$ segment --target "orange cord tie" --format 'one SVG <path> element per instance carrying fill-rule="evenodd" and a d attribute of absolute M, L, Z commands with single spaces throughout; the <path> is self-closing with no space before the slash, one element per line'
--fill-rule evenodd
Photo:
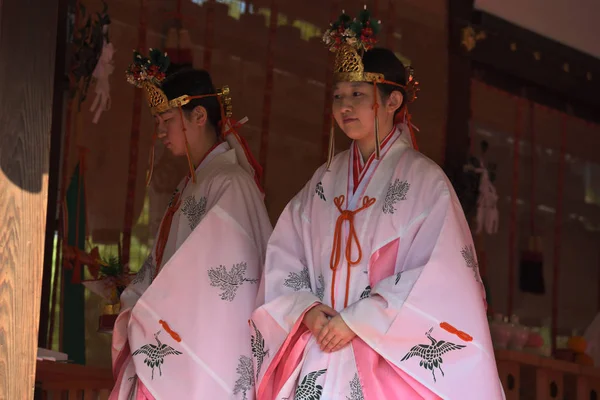
<path fill-rule="evenodd" d="M 156 264 L 156 268 L 154 272 L 154 279 L 158 274 L 161 266 L 162 260 L 168 239 L 171 226 L 174 215 L 180 206 L 181 202 L 180 200 L 181 192 L 178 192 L 174 197 L 170 205 L 160 226 L 159 233 L 157 240 L 156 248 L 155 252 Z"/>
<path fill-rule="evenodd" d="M 187 131 L 185 127 L 183 111 L 181 107 L 179 107 L 179 111 L 181 119 L 182 127 L 182 128 L 184 135 L 186 150 L 186 154 L 191 177 L 193 183 L 196 183 L 195 169 L 192 161 L 191 158 L 189 143 L 187 139 Z"/>
<path fill-rule="evenodd" d="M 159 320 L 159 324 L 161 324 L 164 330 L 177 342 L 181 342 L 181 338 L 179 334 L 171 329 L 168 323 L 162 320 Z"/>
<path fill-rule="evenodd" d="M 334 198 L 334 203 L 339 210 L 340 214 L 336 221 L 332 250 L 330 261 L 330 268 L 333 272 L 331 295 L 332 307 L 335 307 L 335 285 L 337 270 L 341 257 L 341 245 L 343 232 L 342 229 L 344 221 L 348 221 L 349 225 L 349 232 L 346 244 L 345 253 L 348 271 L 347 275 L 345 299 L 345 306 L 347 308 L 350 282 L 350 270 L 352 266 L 360 263 L 362 259 L 362 251 L 356 230 L 354 224 L 354 216 L 361 211 L 369 207 L 375 203 L 376 199 L 367 196 L 363 197 L 362 206 L 354 211 L 341 209 L 346 199 L 344 194 Z M 353 242 L 356 244 L 358 255 L 356 259 L 352 261 L 352 246 Z"/>
<path fill-rule="evenodd" d="M 404 109 L 405 117 L 405 121 L 409 129 L 409 130 L 411 137 L 412 144 L 414 149 L 417 151 L 419 150 L 412 122 L 412 117 L 409 111 L 407 106 L 405 106 L 405 111 Z"/>
<path fill-rule="evenodd" d="M 457 336 L 462 340 L 466 342 L 470 342 L 473 341 L 473 337 L 468 334 L 464 332 L 459 330 L 448 323 L 446 322 L 442 322 L 441 324 L 440 322 L 440 327 L 448 332 Z"/>
<path fill-rule="evenodd" d="M 146 186 L 147 188 L 150 184 L 153 172 L 155 157 L 155 146 L 157 137 L 157 133 L 156 124 L 155 126 L 155 131 L 152 137 L 152 138 L 149 163 L 149 170 L 147 176 L 146 182 Z"/>

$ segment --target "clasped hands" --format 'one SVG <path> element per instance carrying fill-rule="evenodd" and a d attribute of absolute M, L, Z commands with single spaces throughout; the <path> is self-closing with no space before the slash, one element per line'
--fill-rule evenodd
<path fill-rule="evenodd" d="M 328 306 L 323 304 L 319 304 L 305 313 L 303 320 L 304 325 L 308 328 L 317 340 L 317 343 L 323 352 L 331 353 L 340 350 L 350 342 L 356 335 L 346 324 L 338 312 Z"/>

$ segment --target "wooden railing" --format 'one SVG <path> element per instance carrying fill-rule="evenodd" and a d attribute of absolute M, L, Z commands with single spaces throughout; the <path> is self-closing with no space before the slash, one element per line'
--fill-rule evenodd
<path fill-rule="evenodd" d="M 69 364 L 46 361 L 38 361 L 36 369 L 36 378 L 35 399 L 46 400 L 107 400 L 114 384 L 114 382 L 111 370 L 91 367 L 73 364 Z"/>
<path fill-rule="evenodd" d="M 600 400 L 600 369 L 582 366 L 573 363 L 540 357 L 532 354 L 507 350 L 496 350 L 496 358 L 499 374 L 508 400 Z M 111 371 L 92 367 L 43 361 L 38 361 L 36 376 L 36 399 L 53 400 L 107 400 L 114 383 Z"/>
<path fill-rule="evenodd" d="M 505 392 L 507 400 L 600 400 L 600 369 L 596 368 L 583 366 L 573 363 L 541 357 L 532 354 L 507 350 L 496 350 L 496 359 L 500 376 Z"/>

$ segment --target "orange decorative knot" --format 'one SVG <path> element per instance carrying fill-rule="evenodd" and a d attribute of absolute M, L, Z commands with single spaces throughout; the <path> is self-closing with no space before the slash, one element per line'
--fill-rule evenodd
<path fill-rule="evenodd" d="M 464 332 L 459 330 L 448 323 L 446 322 L 442 322 L 441 324 L 440 322 L 440 327 L 448 332 L 457 336 L 462 340 L 466 342 L 470 342 L 473 341 L 473 337 L 468 334 Z"/>
<path fill-rule="evenodd" d="M 330 261 L 330 268 L 333 272 L 331 293 L 332 307 L 335 307 L 335 281 L 337 269 L 341 258 L 341 247 L 343 232 L 343 223 L 348 220 L 349 226 L 349 231 L 345 249 L 345 257 L 347 262 L 348 270 L 346 286 L 345 305 L 347 308 L 350 279 L 350 269 L 352 265 L 360 264 L 362 257 L 362 250 L 358 238 L 354 224 L 354 216 L 361 211 L 369 207 L 375 203 L 376 199 L 367 196 L 363 197 L 362 206 L 354 211 L 341 209 L 346 199 L 344 194 L 334 198 L 334 203 L 339 210 L 340 214 L 336 221 L 332 250 Z M 356 259 L 352 260 L 352 246 L 354 242 L 356 245 L 358 255 Z"/>
<path fill-rule="evenodd" d="M 177 342 L 181 342 L 181 338 L 178 333 L 172 330 L 168 324 L 168 323 L 162 320 L 159 320 L 159 324 L 161 324 L 164 330 Z"/>

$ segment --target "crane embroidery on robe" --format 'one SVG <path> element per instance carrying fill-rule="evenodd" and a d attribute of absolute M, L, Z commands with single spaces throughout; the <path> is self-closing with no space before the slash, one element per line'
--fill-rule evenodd
<path fill-rule="evenodd" d="M 448 352 L 461 349 L 467 347 L 464 345 L 459 345 L 441 340 L 439 341 L 432 337 L 431 334 L 433 327 L 425 334 L 431 342 L 431 345 L 424 344 L 414 345 L 411 349 L 400 361 L 404 361 L 415 356 L 420 357 L 420 361 L 419 366 L 432 371 L 434 382 L 436 382 L 435 369 L 438 368 L 444 377 L 444 372 L 441 367 L 443 362 L 442 355 Z"/>
<path fill-rule="evenodd" d="M 147 355 L 144 362 L 149 368 L 150 366 L 152 372 L 151 379 L 154 380 L 154 369 L 158 367 L 160 376 L 162 376 L 161 364 L 164 364 L 164 358 L 170 355 L 181 355 L 182 353 L 162 342 L 157 338 L 161 331 L 154 334 L 157 345 L 147 344 L 143 346 L 131 354 L 134 356 L 141 354 Z"/>
<path fill-rule="evenodd" d="M 389 187 L 384 200 L 383 213 L 388 214 L 394 214 L 396 210 L 394 206 L 398 201 L 406 200 L 406 196 L 411 185 L 406 181 L 400 181 L 400 179 L 396 179 Z"/>
<path fill-rule="evenodd" d="M 309 271 L 307 266 L 304 266 L 302 270 L 298 273 L 292 271 L 284 281 L 284 286 L 288 287 L 292 289 L 297 292 L 303 289 L 307 289 L 311 290 L 311 287 Z"/>
<path fill-rule="evenodd" d="M 467 267 L 473 270 L 474 276 L 477 282 L 482 283 L 479 273 L 479 269 L 475 253 L 473 246 L 466 246 L 460 251 L 466 263 Z"/>
<path fill-rule="evenodd" d="M 251 358 L 246 356 L 241 356 L 236 371 L 238 375 L 238 379 L 235 383 L 233 393 L 235 395 L 242 393 L 243 397 L 243 400 L 247 400 L 247 392 L 252 390 L 255 383 L 252 362 Z"/>
<path fill-rule="evenodd" d="M 257 362 L 256 373 L 257 380 L 265 357 L 269 355 L 269 351 L 265 349 L 265 341 L 261 333 L 255 325 L 254 321 L 250 320 L 253 328 L 257 336 L 251 335 L 251 347 L 252 353 Z"/>
<path fill-rule="evenodd" d="M 325 285 L 324 278 L 322 274 L 320 274 L 317 281 L 316 286 L 315 294 L 322 302 L 324 297 Z"/>
<path fill-rule="evenodd" d="M 199 223 L 201 219 L 206 212 L 207 201 L 206 197 L 201 197 L 198 201 L 192 196 L 188 196 L 184 201 L 181 210 L 183 214 L 187 217 L 189 225 L 191 230 L 194 230 Z"/>
<path fill-rule="evenodd" d="M 321 200 L 326 201 L 326 198 L 324 194 L 324 189 L 322 183 L 323 182 L 318 182 L 316 185 L 315 191 Z"/>
<path fill-rule="evenodd" d="M 318 400 L 321 398 L 323 387 L 316 383 L 317 379 L 326 372 L 326 369 L 322 369 L 322 370 L 311 372 L 306 375 L 296 389 L 294 397 L 294 400 Z"/>
<path fill-rule="evenodd" d="M 149 284 L 153 283 L 152 282 L 155 268 L 153 256 L 150 254 L 138 272 L 132 280 L 131 283 L 134 284 L 142 283 L 146 280 L 146 276 L 149 276 L 150 281 Z"/>
<path fill-rule="evenodd" d="M 222 291 L 220 295 L 222 300 L 230 301 L 230 302 L 234 300 L 237 293 L 238 288 L 246 282 L 253 283 L 257 283 L 259 279 L 246 279 L 245 277 L 247 266 L 246 262 L 241 262 L 234 265 L 230 271 L 227 271 L 226 267 L 222 265 L 216 268 L 212 268 L 208 270 L 209 279 L 210 279 L 212 287 L 219 287 Z"/>

